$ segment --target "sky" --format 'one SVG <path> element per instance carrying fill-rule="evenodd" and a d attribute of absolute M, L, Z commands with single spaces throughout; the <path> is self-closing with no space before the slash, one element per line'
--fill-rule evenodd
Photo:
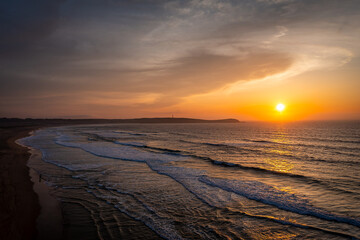
<path fill-rule="evenodd" d="M 276 121 L 360 119 L 360 1 L 356 0 L 177 0 L 170 1 L 158 0 L 1 0 L 0 8 L 0 117 L 41 118 L 125 118 L 148 117 L 191 117 L 208 119 L 231 118 L 248 121 Z M 287 108 L 281 113 L 274 108 L 281 101 Z"/>

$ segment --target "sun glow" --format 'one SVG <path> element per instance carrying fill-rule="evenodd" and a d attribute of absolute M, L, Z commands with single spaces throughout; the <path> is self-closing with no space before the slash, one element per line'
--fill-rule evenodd
<path fill-rule="evenodd" d="M 279 103 L 278 105 L 277 103 L 276 110 L 280 112 L 284 111 L 285 107 L 285 105 L 281 103 Z"/>

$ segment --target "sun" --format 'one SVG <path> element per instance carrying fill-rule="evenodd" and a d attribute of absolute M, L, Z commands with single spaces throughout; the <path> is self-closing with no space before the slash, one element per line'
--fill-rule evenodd
<path fill-rule="evenodd" d="M 276 110 L 280 112 L 284 111 L 285 107 L 285 105 L 281 103 L 279 103 L 278 105 L 277 103 Z"/>

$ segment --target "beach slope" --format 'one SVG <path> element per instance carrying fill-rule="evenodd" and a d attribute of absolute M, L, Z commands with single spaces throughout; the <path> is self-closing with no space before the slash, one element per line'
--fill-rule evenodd
<path fill-rule="evenodd" d="M 33 190 L 33 184 L 30 179 L 29 173 L 29 169 L 26 164 L 30 154 L 27 149 L 15 143 L 15 140 L 28 136 L 30 131 L 31 131 L 37 128 L 34 126 L 14 126 L 10 127 L 1 127 L 0 130 L 0 239 L 35 239 L 36 235 L 36 219 L 40 210 L 37 194 Z"/>

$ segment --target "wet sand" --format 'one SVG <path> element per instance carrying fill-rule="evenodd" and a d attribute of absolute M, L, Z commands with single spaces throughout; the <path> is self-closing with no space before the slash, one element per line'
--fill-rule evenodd
<path fill-rule="evenodd" d="M 39 126 L 14 126 L 12 127 L 1 127 L 0 130 L 0 239 L 35 239 L 37 234 L 36 227 L 36 220 L 40 212 L 40 206 L 38 196 L 33 190 L 33 184 L 30 179 L 28 166 L 26 164 L 30 154 L 27 149 L 15 143 L 15 140 L 21 138 L 28 136 L 29 132 L 37 128 Z"/>
<path fill-rule="evenodd" d="M 50 189 L 41 178 L 34 170 L 30 168 L 30 173 L 31 179 L 34 184 L 33 190 L 38 194 L 39 201 L 41 208 L 39 215 L 36 222 L 37 228 L 37 240 L 46 240 L 48 239 L 57 240 L 63 239 L 63 221 L 61 207 L 60 202 L 54 197 L 50 193 Z"/>

